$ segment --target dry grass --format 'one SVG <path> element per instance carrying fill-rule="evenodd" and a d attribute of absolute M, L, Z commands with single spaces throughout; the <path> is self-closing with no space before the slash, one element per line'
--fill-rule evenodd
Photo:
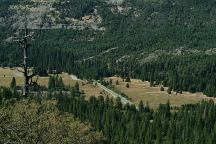
<path fill-rule="evenodd" d="M 164 104 L 169 100 L 172 106 L 179 106 L 185 104 L 197 103 L 203 99 L 211 99 L 207 97 L 201 93 L 194 93 L 194 94 L 187 92 L 183 92 L 183 94 L 178 94 L 176 95 L 173 91 L 170 95 L 166 93 L 167 88 L 166 87 L 164 92 L 160 91 L 160 86 L 156 87 L 150 87 L 150 86 L 149 82 L 143 82 L 140 80 L 132 79 L 132 81 L 130 84 L 130 88 L 126 88 L 126 82 L 125 82 L 120 78 L 115 77 L 111 77 L 112 81 L 113 79 L 113 84 L 115 85 L 117 78 L 120 84 L 115 87 L 130 97 L 135 104 L 138 105 L 139 101 L 143 101 L 146 103 L 148 100 L 150 107 L 154 108 L 158 107 L 159 104 Z M 80 80 L 78 81 L 72 80 L 70 76 L 66 73 L 64 73 L 60 74 L 66 86 L 74 86 L 77 81 L 80 85 L 80 89 L 84 91 L 87 99 L 91 96 L 111 96 L 105 92 L 98 87 L 88 83 L 88 82 Z M 21 86 L 23 83 L 23 78 L 21 73 L 19 73 L 16 69 L 4 68 L 6 69 L 0 68 L 0 86 L 5 86 L 9 87 L 13 76 L 14 77 L 16 78 L 17 85 Z M 41 85 L 48 86 L 49 77 L 39 77 L 38 82 Z M 111 78 L 106 78 L 107 81 Z M 214 97 L 213 99 L 215 101 Z"/>
<path fill-rule="evenodd" d="M 184 104 L 190 104 L 197 103 L 202 100 L 205 99 L 210 100 L 208 99 L 213 99 L 215 102 L 215 99 L 214 98 L 210 98 L 201 93 L 195 93 L 183 92 L 183 94 L 177 94 L 177 96 L 175 92 L 173 92 L 170 95 L 166 92 L 167 88 L 165 88 L 165 91 L 160 91 L 160 86 L 154 87 L 150 87 L 150 83 L 148 82 L 142 82 L 141 80 L 133 79 L 132 79 L 130 84 L 129 82 L 130 88 L 126 88 L 126 82 L 122 82 L 124 81 L 120 78 L 114 77 L 110 77 L 112 78 L 106 78 L 106 80 L 112 79 L 114 86 L 116 82 L 117 79 L 119 81 L 119 85 L 116 85 L 115 87 L 130 97 L 135 104 L 138 105 L 138 104 L 141 100 L 144 102 L 148 102 L 151 108 L 156 108 L 160 105 L 158 104 L 165 104 L 169 100 L 172 106 L 177 106 L 177 107 Z"/>
<path fill-rule="evenodd" d="M 87 82 L 88 81 L 80 80 L 72 80 L 72 78 L 67 73 L 63 73 L 59 75 L 62 77 L 62 78 L 65 84 L 65 85 L 70 86 L 74 86 L 76 83 L 77 82 L 79 83 L 80 89 L 84 91 L 86 95 L 87 99 L 88 98 L 91 96 L 95 96 L 97 97 L 101 95 L 105 96 L 107 95 L 109 94 L 107 94 L 97 86 L 94 85 Z"/>
<path fill-rule="evenodd" d="M 23 82 L 22 77 L 22 73 L 18 72 L 16 69 L 16 68 L 11 69 L 9 68 L 0 68 L 0 86 L 10 86 L 10 84 L 13 76 L 14 78 L 15 76 L 17 83 L 17 85 L 21 85 Z"/>
<path fill-rule="evenodd" d="M 80 89 L 84 91 L 87 99 L 91 96 L 95 96 L 97 97 L 101 95 L 104 96 L 110 96 L 102 90 L 97 86 L 95 86 L 86 82 L 86 81 L 79 80 L 79 81 L 72 80 L 72 78 L 67 73 L 63 73 L 58 76 L 61 76 L 66 86 L 74 86 L 76 82 L 78 82 L 80 86 Z M 7 68 L 0 68 L 0 86 L 4 86 L 9 87 L 13 77 L 15 77 L 18 86 L 22 86 L 23 82 L 23 78 L 22 73 L 18 72 L 14 67 L 13 69 Z M 47 87 L 48 85 L 49 77 L 39 77 L 38 82 L 39 85 L 45 86 Z"/>

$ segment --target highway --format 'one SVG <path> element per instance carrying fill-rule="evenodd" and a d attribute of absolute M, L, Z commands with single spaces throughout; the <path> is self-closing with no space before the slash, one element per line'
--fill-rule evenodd
<path fill-rule="evenodd" d="M 98 87 L 99 87 L 108 93 L 115 98 L 118 98 L 118 96 L 121 100 L 122 104 L 128 104 L 132 105 L 133 103 L 121 95 L 117 93 L 112 90 L 111 90 L 108 88 L 104 86 L 96 81 L 93 82 L 96 83 Z M 72 75 L 71 75 L 71 78 L 74 80 L 81 80 L 76 77 L 78 76 Z"/>
<path fill-rule="evenodd" d="M 120 98 L 122 103 L 124 104 L 128 104 L 127 103 L 131 105 L 133 104 L 133 103 L 124 97 L 117 93 L 109 89 L 101 84 L 97 82 L 97 86 L 98 86 L 102 89 L 110 94 L 115 98 L 119 97 Z"/>

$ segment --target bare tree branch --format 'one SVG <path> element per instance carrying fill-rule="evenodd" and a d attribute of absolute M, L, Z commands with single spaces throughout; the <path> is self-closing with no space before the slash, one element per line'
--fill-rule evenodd
<path fill-rule="evenodd" d="M 17 67 L 17 71 L 23 73 L 25 72 L 23 71 L 18 68 Z"/>

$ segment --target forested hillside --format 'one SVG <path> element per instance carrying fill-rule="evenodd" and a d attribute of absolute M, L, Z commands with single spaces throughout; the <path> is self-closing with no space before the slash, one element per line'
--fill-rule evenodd
<path fill-rule="evenodd" d="M 59 111 L 56 106 L 57 102 L 54 100 L 47 100 L 41 96 L 35 99 L 33 92 L 30 99 L 23 99 L 20 94 L 15 89 L 11 89 L 0 87 L 0 143 L 50 143 L 54 144 L 65 143 L 88 144 L 103 144 L 104 137 L 101 132 L 97 132 L 89 123 L 76 119 L 73 115 Z"/>
<path fill-rule="evenodd" d="M 82 78 L 93 78 L 98 79 L 104 76 L 108 76 L 117 74 L 123 76 L 129 76 L 151 81 L 156 84 L 163 84 L 177 91 L 187 90 L 192 92 L 199 91 L 205 92 L 209 96 L 216 96 L 215 63 L 216 57 L 215 42 L 216 34 L 215 28 L 216 20 L 216 2 L 213 0 L 206 1 L 202 0 L 127 0 L 120 1 L 110 0 L 64 0 L 60 1 L 56 0 L 39 1 L 39 0 L 26 1 L 10 0 L 12 1 L 0 0 L 0 41 L 0 62 L 1 66 L 17 66 L 22 62 L 19 58 L 21 55 L 19 45 L 11 40 L 13 36 L 18 37 L 21 33 L 20 29 L 26 22 L 28 26 L 34 34 L 35 39 L 32 43 L 30 51 L 31 66 L 35 66 L 51 70 L 65 71 L 76 74 Z"/>
<path fill-rule="evenodd" d="M 216 122 L 215 118 L 216 114 L 216 106 L 212 100 L 208 102 L 204 101 L 193 105 L 184 105 L 178 108 L 172 108 L 169 103 L 169 101 L 164 105 L 160 105 L 156 111 L 150 109 L 148 104 L 144 104 L 141 100 L 137 109 L 134 105 L 125 104 L 124 106 L 120 101 L 120 99 L 116 99 L 100 97 L 91 97 L 87 102 L 84 98 L 81 92 L 75 93 L 71 91 L 67 93 L 60 92 L 60 93 L 50 91 L 44 95 L 29 93 L 29 99 L 21 99 L 12 89 L 0 88 L 0 142 L 3 143 L 7 142 L 12 143 L 22 142 L 23 143 L 60 143 L 93 144 L 177 144 L 186 144 L 190 143 L 197 144 L 216 144 Z"/>
<path fill-rule="evenodd" d="M 183 106 L 178 110 L 173 113 L 170 107 L 169 102 L 165 105 L 162 105 L 154 112 L 149 109 L 148 105 L 145 105 L 141 102 L 139 105 L 139 112 L 134 106 L 126 105 L 124 106 L 120 103 L 113 103 L 113 100 L 108 98 L 105 99 L 101 97 L 97 99 L 93 97 L 88 101 L 83 101 L 83 100 L 71 97 L 59 97 L 59 109 L 69 112 L 73 114 L 82 120 L 86 120 L 92 123 L 94 127 L 103 132 L 107 139 L 107 143 L 112 144 L 180 144 L 186 144 L 190 143 L 199 144 L 214 144 L 216 141 L 215 137 L 216 132 L 215 125 L 215 105 L 212 101 L 210 102 L 201 102 L 200 104 L 192 105 L 187 105 Z"/>

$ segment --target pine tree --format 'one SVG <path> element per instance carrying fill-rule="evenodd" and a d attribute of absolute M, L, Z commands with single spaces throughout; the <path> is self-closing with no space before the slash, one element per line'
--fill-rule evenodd
<path fill-rule="evenodd" d="M 80 83 L 76 82 L 74 88 L 74 92 L 75 96 L 80 96 L 80 91 L 79 84 Z"/>
<path fill-rule="evenodd" d="M 130 86 L 128 82 L 126 85 L 126 88 L 129 88 Z"/>
<path fill-rule="evenodd" d="M 78 81 L 77 83 L 76 81 L 74 88 L 75 86 L 75 90 L 79 91 L 80 90 L 79 85 Z"/>
<path fill-rule="evenodd" d="M 131 81 L 130 77 L 126 77 L 125 82 L 131 82 Z"/>
<path fill-rule="evenodd" d="M 139 103 L 139 111 L 142 112 L 144 111 L 144 105 L 142 99 Z"/>
<path fill-rule="evenodd" d="M 160 91 L 164 91 L 164 87 L 162 86 L 161 85 Z"/>
<path fill-rule="evenodd" d="M 56 84 L 55 79 L 55 77 L 54 76 L 50 76 L 49 78 L 48 85 L 48 89 L 52 90 L 55 89 Z"/>
<path fill-rule="evenodd" d="M 209 95 L 207 96 L 213 97 L 214 96 L 215 98 L 216 94 L 216 90 L 215 86 L 209 85 L 208 85 L 204 91 L 204 94 Z"/>
<path fill-rule="evenodd" d="M 3 88 L 2 95 L 2 97 L 6 99 L 7 100 L 11 99 L 13 96 L 13 94 L 11 90 L 7 88 Z"/>
<path fill-rule="evenodd" d="M 0 106 L 2 104 L 3 100 L 3 96 L 1 91 L 3 90 L 0 88 Z"/>
<path fill-rule="evenodd" d="M 116 99 L 116 106 L 118 109 L 122 109 L 122 106 L 121 99 L 122 98 L 118 97 Z"/>
<path fill-rule="evenodd" d="M 63 81 L 62 77 L 59 77 L 58 84 L 60 89 L 63 90 L 65 86 Z"/>
<path fill-rule="evenodd" d="M 170 86 L 167 90 L 167 93 L 170 94 L 172 93 L 172 88 Z"/>
<path fill-rule="evenodd" d="M 109 84 L 112 85 L 112 79 L 110 79 Z"/>
<path fill-rule="evenodd" d="M 145 112 L 150 112 L 150 108 L 148 100 L 145 107 Z"/>
<path fill-rule="evenodd" d="M 117 85 L 119 85 L 119 81 L 117 79 L 116 84 Z"/>
<path fill-rule="evenodd" d="M 10 87 L 13 91 L 16 87 L 16 81 L 15 77 L 13 77 L 10 85 Z"/>
<path fill-rule="evenodd" d="M 14 89 L 13 94 L 15 98 L 19 100 L 21 96 L 20 95 L 18 91 L 16 90 L 18 89 Z"/>
<path fill-rule="evenodd" d="M 154 85 L 154 81 L 151 80 L 150 83 L 150 87 L 153 87 Z"/>

